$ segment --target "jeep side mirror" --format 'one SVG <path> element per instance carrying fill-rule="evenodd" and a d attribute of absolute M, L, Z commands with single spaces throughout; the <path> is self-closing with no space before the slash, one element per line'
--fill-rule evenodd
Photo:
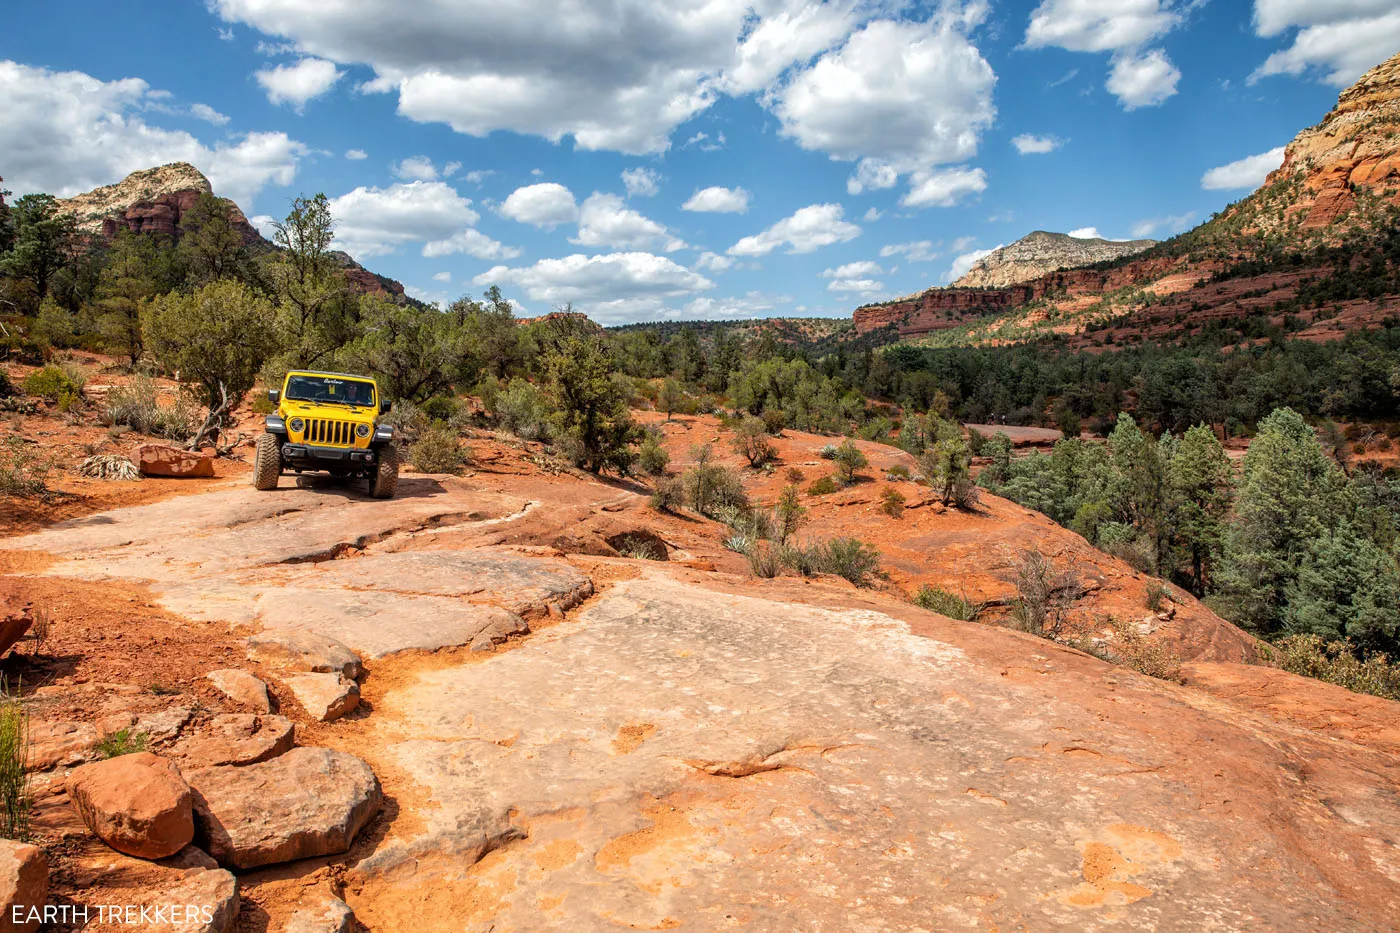
<path fill-rule="evenodd" d="M 280 391 L 275 389 L 270 389 L 267 394 L 270 402 L 275 405 L 279 402 L 280 396 Z"/>
<path fill-rule="evenodd" d="M 388 413 L 391 408 L 391 402 L 387 399 L 381 399 L 380 406 L 380 414 Z"/>

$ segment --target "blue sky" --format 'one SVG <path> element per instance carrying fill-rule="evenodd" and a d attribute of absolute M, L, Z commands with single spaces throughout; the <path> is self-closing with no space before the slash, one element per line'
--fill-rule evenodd
<path fill-rule="evenodd" d="M 420 0 L 222 0 L 128 5 L 77 0 L 12 8 L 0 40 L 0 174 L 15 192 L 77 193 L 157 163 L 190 160 L 253 219 L 283 215 L 294 195 L 322 191 L 333 199 L 341 247 L 426 300 L 446 301 L 497 282 L 530 315 L 569 303 L 606 324 L 655 319 L 848 314 L 856 305 L 945 283 L 982 252 L 1039 228 L 1120 238 L 1170 236 L 1249 192 L 1282 157 L 1280 147 L 1330 109 L 1340 88 L 1400 48 L 1400 11 L 1393 0 L 1098 0 L 900 2 L 896 0 L 608 0 Z"/>

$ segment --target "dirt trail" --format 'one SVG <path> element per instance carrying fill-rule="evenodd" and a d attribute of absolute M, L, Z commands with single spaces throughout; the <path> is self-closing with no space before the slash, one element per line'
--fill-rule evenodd
<path fill-rule="evenodd" d="M 244 929 L 275 929 L 310 888 L 339 893 L 369 930 L 862 929 L 1381 929 L 1400 907 L 1400 764 L 1390 740 L 1369 747 L 1364 728 L 1333 738 L 1284 701 L 1256 705 L 1152 680 L 1047 642 L 992 627 L 948 621 L 881 594 L 787 580 L 756 585 L 720 547 L 708 522 L 649 514 L 637 489 L 576 478 L 479 474 L 462 480 L 406 475 L 400 499 L 381 503 L 329 482 L 259 494 L 241 484 L 97 514 L 3 541 L 7 585 L 47 599 L 60 592 L 125 594 L 142 613 L 108 616 L 113 635 L 160 634 L 183 690 L 209 668 L 237 665 L 241 635 L 278 626 L 332 635 L 366 658 L 362 709 L 331 725 L 298 720 L 298 741 L 351 751 L 371 763 L 385 789 L 386 811 L 348 854 L 243 875 Z M 609 535 L 651 532 L 677 562 L 633 561 L 607 556 Z M 76 855 L 59 880 L 101 877 L 91 857 Z M 1289 695 L 1291 677 L 1269 671 L 1276 692 Z M 277 673 L 260 670 L 285 703 Z"/>

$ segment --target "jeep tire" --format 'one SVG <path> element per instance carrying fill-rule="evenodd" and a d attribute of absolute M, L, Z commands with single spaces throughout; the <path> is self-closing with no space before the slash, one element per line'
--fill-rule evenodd
<path fill-rule="evenodd" d="M 374 499 L 389 499 L 394 496 L 399 478 L 399 463 L 397 447 L 390 443 L 379 448 L 377 463 L 369 478 L 370 494 Z"/>
<path fill-rule="evenodd" d="M 261 491 L 276 490 L 281 472 L 281 463 L 280 444 L 277 436 L 269 433 L 264 433 L 256 440 L 252 480 L 254 488 Z"/>

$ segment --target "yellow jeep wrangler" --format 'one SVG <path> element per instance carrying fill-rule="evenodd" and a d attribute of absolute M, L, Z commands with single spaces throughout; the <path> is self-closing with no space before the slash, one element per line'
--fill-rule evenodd
<path fill-rule="evenodd" d="M 399 464 L 392 426 L 378 423 L 379 416 L 389 410 L 389 401 L 382 398 L 373 378 L 339 373 L 308 371 L 289 371 L 280 390 L 269 390 L 269 397 L 277 409 L 266 418 L 266 430 L 257 440 L 252 481 L 256 490 L 274 490 L 283 471 L 325 471 L 336 477 L 366 477 L 373 498 L 392 498 L 397 487 Z"/>

